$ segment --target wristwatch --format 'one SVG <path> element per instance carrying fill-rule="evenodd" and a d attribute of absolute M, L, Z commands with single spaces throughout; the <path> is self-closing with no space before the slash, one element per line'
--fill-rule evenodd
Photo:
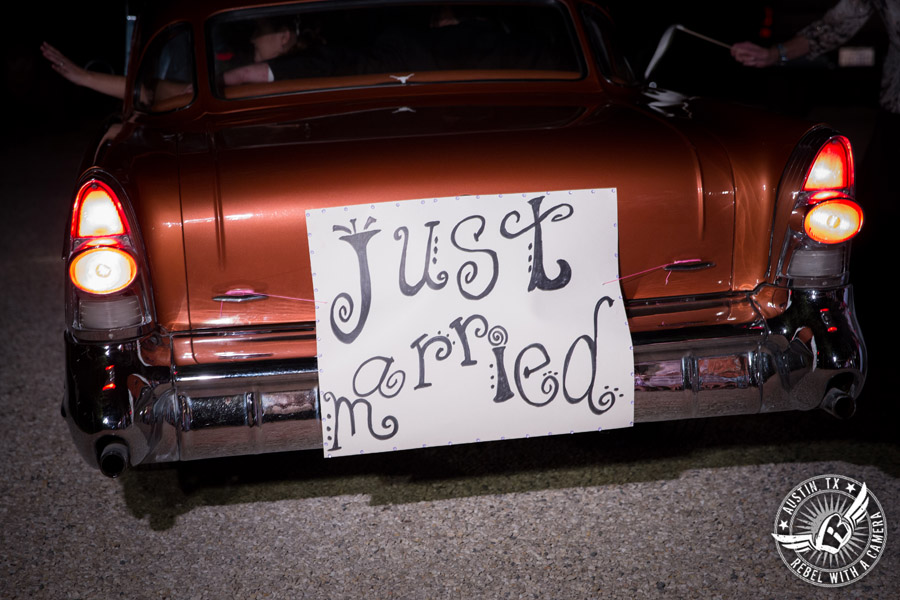
<path fill-rule="evenodd" d="M 779 60 L 778 64 L 781 66 L 788 62 L 788 59 L 785 47 L 782 43 L 778 43 L 776 46 L 779 56 Z"/>

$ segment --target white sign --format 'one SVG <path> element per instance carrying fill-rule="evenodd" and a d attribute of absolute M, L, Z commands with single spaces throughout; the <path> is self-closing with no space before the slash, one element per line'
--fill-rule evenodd
<path fill-rule="evenodd" d="M 309 210 L 307 220 L 316 307 L 320 406 L 326 456 L 334 456 L 625 427 L 633 424 L 633 353 L 618 277 L 617 205 L 615 188 L 422 199 Z"/>

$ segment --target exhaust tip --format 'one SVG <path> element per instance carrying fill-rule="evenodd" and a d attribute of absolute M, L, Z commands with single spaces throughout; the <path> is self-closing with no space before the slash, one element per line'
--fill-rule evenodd
<path fill-rule="evenodd" d="M 115 478 L 119 476 L 128 468 L 129 460 L 129 450 L 125 443 L 118 441 L 114 441 L 106 444 L 100 453 L 98 462 L 101 472 L 108 477 Z"/>
<path fill-rule="evenodd" d="M 855 414 L 856 408 L 856 403 L 852 396 L 842 390 L 835 388 L 831 388 L 826 394 L 820 407 L 833 416 L 840 419 L 849 419 Z"/>

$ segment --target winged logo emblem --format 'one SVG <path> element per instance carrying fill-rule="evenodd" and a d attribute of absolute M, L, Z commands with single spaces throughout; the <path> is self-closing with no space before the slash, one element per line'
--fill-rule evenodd
<path fill-rule="evenodd" d="M 839 553 L 851 538 L 856 528 L 865 518 L 868 501 L 867 486 L 863 483 L 857 496 L 844 513 L 834 512 L 827 516 L 821 523 L 816 531 L 803 534 L 784 535 L 773 533 L 773 537 L 786 549 L 793 550 L 801 553 L 813 550 L 824 552 L 834 555 Z"/>

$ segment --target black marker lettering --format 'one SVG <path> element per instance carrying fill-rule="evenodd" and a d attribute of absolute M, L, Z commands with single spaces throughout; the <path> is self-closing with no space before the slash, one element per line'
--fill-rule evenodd
<path fill-rule="evenodd" d="M 596 381 L 598 365 L 597 360 L 599 339 L 599 328 L 598 319 L 601 308 L 605 307 L 612 307 L 614 302 L 611 297 L 605 296 L 596 303 L 593 314 L 593 335 L 582 335 L 574 341 L 567 352 L 563 368 L 563 395 L 569 403 L 576 404 L 587 398 L 590 410 L 595 414 L 602 414 L 614 406 L 616 395 L 614 391 L 608 391 L 608 388 L 595 399 L 594 389 Z M 569 393 L 567 382 L 570 366 L 575 350 L 579 343 L 584 343 L 588 349 L 590 360 L 590 381 L 582 395 L 574 396 Z"/>
<path fill-rule="evenodd" d="M 495 358 L 496 372 L 496 379 L 495 394 L 493 400 L 496 403 L 504 402 L 515 396 L 509 385 L 509 380 L 505 365 L 504 355 L 508 338 L 508 334 L 504 327 L 498 325 L 491 328 L 488 334 L 488 340 L 492 346 L 492 350 Z"/>
<path fill-rule="evenodd" d="M 420 343 L 427 337 L 427 334 L 423 334 L 410 345 L 410 348 L 415 348 L 418 353 L 419 379 L 418 384 L 413 388 L 416 390 L 431 386 L 431 383 L 425 381 L 425 350 L 432 344 L 437 343 L 442 345 L 435 350 L 435 358 L 439 361 L 445 360 L 450 354 L 452 350 L 452 346 L 450 340 L 445 336 L 439 335 L 429 338 L 424 344 Z"/>
<path fill-rule="evenodd" d="M 540 390 L 547 397 L 541 401 L 531 401 L 523 387 L 523 379 L 527 379 L 536 372 L 548 366 L 550 362 L 550 358 L 545 347 L 539 343 L 533 343 L 523 349 L 519 354 L 516 360 L 514 375 L 516 384 L 519 394 L 525 402 L 530 405 L 539 407 L 549 404 L 556 396 L 559 386 L 559 382 L 553 374 L 549 373 L 545 373 L 541 382 Z M 533 367 L 522 367 L 522 363 L 525 356 L 530 350 L 537 350 L 541 356 L 541 362 Z"/>
<path fill-rule="evenodd" d="M 339 327 L 339 323 L 347 325 L 353 316 L 355 304 L 351 295 L 346 292 L 342 292 L 336 296 L 331 306 L 330 315 L 330 322 L 332 330 L 337 339 L 343 343 L 350 344 L 359 336 L 367 320 L 371 304 L 371 277 L 368 263 L 367 246 L 372 237 L 382 230 L 367 230 L 370 225 L 376 221 L 371 217 L 367 220 L 363 232 L 356 232 L 356 219 L 350 219 L 354 231 L 342 226 L 334 226 L 332 231 L 345 231 L 349 234 L 338 238 L 349 243 L 356 254 L 359 273 L 360 303 L 359 317 L 356 326 L 349 332 L 342 331 Z"/>
<path fill-rule="evenodd" d="M 441 222 L 437 221 L 432 221 L 425 224 L 429 231 L 424 263 L 423 272 L 418 283 L 414 285 L 409 285 L 406 279 L 406 267 L 409 237 L 409 229 L 403 225 L 394 232 L 394 240 L 403 240 L 403 246 L 399 271 L 399 289 L 405 296 L 415 296 L 426 283 L 433 290 L 443 289 L 449 279 L 446 271 L 439 271 L 436 277 L 437 281 L 432 279 L 430 269 L 432 262 L 432 249 L 434 245 L 434 228 Z"/>
<path fill-rule="evenodd" d="M 479 321 L 482 326 L 481 328 L 476 327 L 473 332 L 476 337 L 485 337 L 488 330 L 488 321 L 482 316 L 477 314 L 469 317 L 464 321 L 460 317 L 456 319 L 449 325 L 456 333 L 460 340 L 463 347 L 464 354 L 464 358 L 460 365 L 465 366 L 476 365 L 477 361 L 472 359 L 467 332 L 469 325 L 474 321 Z"/>
<path fill-rule="evenodd" d="M 518 211 L 513 211 L 507 214 L 501 222 L 500 231 L 503 236 L 508 239 L 516 238 L 528 231 L 533 229 L 533 256 L 530 282 L 528 288 L 529 292 L 535 289 L 548 290 L 560 289 L 566 286 L 572 277 L 571 266 L 563 259 L 556 260 L 561 272 L 554 279 L 550 279 L 546 276 L 543 264 L 543 240 L 542 223 L 549 215 L 551 223 L 567 219 L 573 214 L 574 210 L 570 204 L 559 204 L 542 213 L 540 211 L 540 205 L 545 196 L 538 196 L 529 201 L 532 208 L 533 223 L 524 227 L 517 232 L 511 232 L 506 224 L 513 218 L 517 224 L 522 218 Z M 558 213 L 551 216 L 551 214 L 558 209 L 563 209 Z"/>
<path fill-rule="evenodd" d="M 373 409 L 371 403 L 364 399 L 358 399 L 351 401 L 344 397 L 336 398 L 332 392 L 327 392 L 322 396 L 326 403 L 333 406 L 334 426 L 333 440 L 330 450 L 335 451 L 340 450 L 339 435 L 341 416 L 349 411 L 350 425 L 350 436 L 356 436 L 356 427 L 355 412 L 358 406 L 363 406 L 366 411 L 366 423 L 370 435 L 377 440 L 384 440 L 389 439 L 396 435 L 399 427 L 398 420 L 393 416 L 388 415 L 382 419 L 381 426 L 387 432 L 380 434 L 375 432 L 373 424 Z M 341 411 L 345 406 L 348 411 Z"/>
<path fill-rule="evenodd" d="M 375 356 L 368 359 L 361 364 L 355 372 L 352 383 L 354 394 L 361 397 L 368 397 L 377 391 L 382 396 L 386 398 L 393 398 L 401 391 L 405 381 L 405 372 L 401 370 L 390 372 L 390 368 L 394 362 L 394 357 Z M 363 391 L 359 391 L 359 381 L 366 378 L 367 365 L 380 361 L 382 364 L 377 380 L 374 385 Z"/>
<path fill-rule="evenodd" d="M 491 274 L 490 279 L 482 291 L 476 294 L 466 290 L 464 285 L 471 285 L 479 276 L 479 265 L 474 261 L 467 261 L 462 265 L 457 273 L 457 284 L 460 292 L 465 299 L 477 300 L 485 297 L 492 291 L 497 282 L 499 274 L 499 262 L 497 253 L 489 249 L 471 249 L 460 245 L 457 240 L 457 233 L 461 226 L 470 221 L 477 220 L 479 225 L 472 235 L 473 241 L 478 242 L 485 229 L 486 220 L 480 215 L 474 215 L 461 220 L 453 229 L 451 235 L 451 242 L 458 249 L 468 253 L 487 254 L 491 260 Z"/>

